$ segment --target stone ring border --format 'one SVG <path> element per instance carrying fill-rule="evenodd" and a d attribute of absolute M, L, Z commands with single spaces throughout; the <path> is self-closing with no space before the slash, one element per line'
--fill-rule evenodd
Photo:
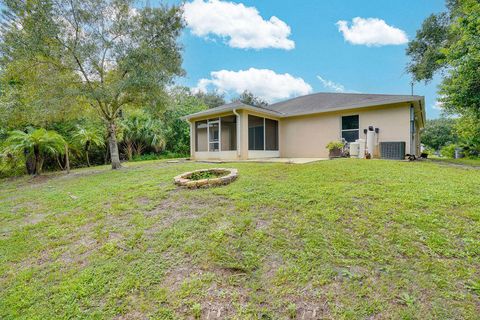
<path fill-rule="evenodd" d="M 230 183 L 235 180 L 238 176 L 238 170 L 233 168 L 214 168 L 210 169 L 202 169 L 184 173 L 173 178 L 176 185 L 186 187 L 192 189 L 214 186 L 226 185 Z M 203 172 L 224 173 L 228 172 L 228 174 L 221 177 L 208 179 L 194 180 L 189 179 L 193 174 L 198 172 Z"/>

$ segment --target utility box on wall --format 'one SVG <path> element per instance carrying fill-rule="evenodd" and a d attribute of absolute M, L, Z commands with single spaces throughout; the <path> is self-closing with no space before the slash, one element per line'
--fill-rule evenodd
<path fill-rule="evenodd" d="M 382 159 L 402 160 L 405 159 L 405 155 L 406 143 L 403 141 L 399 142 L 380 142 L 380 154 Z"/>

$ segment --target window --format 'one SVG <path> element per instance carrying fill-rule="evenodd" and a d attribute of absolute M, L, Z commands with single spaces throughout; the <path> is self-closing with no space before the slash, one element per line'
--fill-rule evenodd
<path fill-rule="evenodd" d="M 237 121 L 236 116 L 225 116 L 227 117 L 216 118 L 195 122 L 195 152 L 203 152 L 234 151 L 237 147 L 237 129 L 236 125 Z"/>
<path fill-rule="evenodd" d="M 346 140 L 348 142 L 355 142 L 355 140 L 359 139 L 359 117 L 358 115 L 354 115 L 352 116 L 343 116 L 342 119 L 342 138 Z"/>
<path fill-rule="evenodd" d="M 248 118 L 248 130 L 249 150 L 259 150 L 263 151 L 265 150 L 274 151 L 278 151 L 278 121 L 270 119 L 249 115 Z"/>

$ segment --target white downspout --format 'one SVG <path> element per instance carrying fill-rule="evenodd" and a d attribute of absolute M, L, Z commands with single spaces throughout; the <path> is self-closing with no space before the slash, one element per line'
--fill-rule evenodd
<path fill-rule="evenodd" d="M 234 110 L 233 108 L 233 112 L 236 116 L 237 118 L 237 124 L 236 122 L 237 128 L 236 127 L 237 143 L 237 148 L 236 146 L 237 152 L 237 158 L 240 158 L 240 136 L 241 138 L 240 129 L 240 116 L 235 108 Z"/>

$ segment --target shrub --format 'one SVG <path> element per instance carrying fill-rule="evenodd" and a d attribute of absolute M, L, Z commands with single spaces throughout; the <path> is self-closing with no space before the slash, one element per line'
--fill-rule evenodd
<path fill-rule="evenodd" d="M 451 144 L 446 146 L 442 148 L 441 148 L 440 152 L 443 157 L 452 158 L 456 157 L 455 156 L 455 150 L 457 147 L 457 145 L 453 144 Z"/>
<path fill-rule="evenodd" d="M 134 155 L 131 161 L 137 162 L 135 161 L 140 161 L 159 160 L 164 159 L 185 158 L 190 156 L 187 154 L 177 153 L 166 151 L 165 151 L 161 153 L 151 153 L 140 155 Z"/>
<path fill-rule="evenodd" d="M 4 178 L 9 177 L 18 176 L 22 175 L 26 173 L 25 161 L 23 156 L 24 155 L 20 156 L 23 160 L 20 161 L 18 158 L 13 156 L 9 154 L 0 154 L 0 178 Z"/>
<path fill-rule="evenodd" d="M 344 143 L 340 141 L 332 141 L 327 144 L 326 148 L 330 151 L 337 149 L 342 149 L 344 147 Z"/>

